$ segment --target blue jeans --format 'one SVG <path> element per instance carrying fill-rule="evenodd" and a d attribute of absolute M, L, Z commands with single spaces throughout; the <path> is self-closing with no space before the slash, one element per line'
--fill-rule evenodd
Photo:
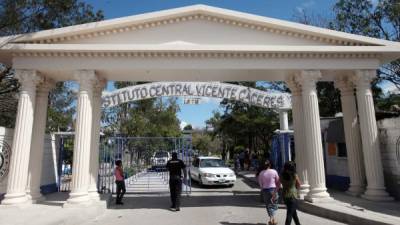
<path fill-rule="evenodd" d="M 269 217 L 273 217 L 278 208 L 278 192 L 275 192 L 275 190 L 277 189 L 275 188 L 267 188 L 269 189 L 264 189 L 262 190 L 263 192 L 264 203 L 266 204 L 266 208 Z M 275 198 L 273 200 L 273 194 L 275 193 Z"/>

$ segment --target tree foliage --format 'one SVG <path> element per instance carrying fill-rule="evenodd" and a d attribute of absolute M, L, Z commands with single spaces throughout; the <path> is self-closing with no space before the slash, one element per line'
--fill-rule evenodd
<path fill-rule="evenodd" d="M 0 36 L 10 35 L 33 32 L 43 30 L 56 28 L 91 22 L 101 20 L 104 18 L 102 11 L 94 11 L 92 6 L 81 1 L 77 0 L 2 0 L 0 3 Z"/>
<path fill-rule="evenodd" d="M 61 27 L 79 24 L 96 21 L 103 19 L 103 15 L 102 11 L 94 11 L 92 6 L 81 1 L 77 0 L 2 0 L 0 3 L 0 36 L 4 36 L 20 34 Z M 71 91 L 69 83 L 59 83 L 52 91 L 50 95 L 48 114 L 48 122 L 47 131 L 63 131 L 68 130 L 72 127 L 73 107 L 73 92 Z M 8 68 L 0 62 L 1 67 L 0 72 L 0 126 L 14 127 L 17 105 L 17 101 L 16 97 L 19 87 L 18 81 L 14 77 L 13 69 Z"/>
<path fill-rule="evenodd" d="M 110 135 L 121 134 L 134 137 L 138 136 L 157 137 L 175 137 L 180 136 L 179 120 L 176 115 L 180 110 L 177 102 L 177 98 L 172 97 L 170 98 L 161 98 L 148 99 L 132 102 L 124 103 L 105 111 L 103 114 L 103 122 L 107 125 L 106 132 Z M 121 88 L 141 83 L 129 82 L 115 82 L 114 84 L 115 88 Z"/>
<path fill-rule="evenodd" d="M 219 136 L 224 143 L 224 146 L 228 146 L 230 152 L 233 153 L 234 148 L 237 146 L 244 146 L 249 147 L 250 151 L 263 154 L 267 154 L 270 144 L 270 142 L 275 130 L 279 128 L 279 121 L 277 112 L 273 110 L 249 105 L 245 103 L 225 99 L 221 103 L 221 105 L 224 109 L 224 113 L 214 112 L 213 117 L 208 120 L 207 123 L 211 124 L 214 129 L 212 134 L 215 136 Z M 264 89 L 264 86 L 257 86 L 255 82 L 237 82 L 236 84 L 247 86 L 260 89 Z M 224 152 L 227 149 L 223 149 Z"/>
<path fill-rule="evenodd" d="M 331 28 L 341 31 L 378 38 L 394 41 L 400 41 L 400 0 L 379 0 L 376 6 L 373 5 L 371 1 L 359 0 L 339 0 L 334 7 L 335 18 L 330 24 Z M 400 90 L 400 59 L 386 64 L 378 71 L 378 80 L 385 80 L 390 82 L 397 86 Z"/>
<path fill-rule="evenodd" d="M 58 82 L 55 88 L 51 91 L 49 95 L 47 123 L 47 132 L 53 132 L 68 131 L 72 130 L 73 126 L 73 116 L 75 113 L 75 95 L 71 87 L 73 83 L 69 82 Z"/>
<path fill-rule="evenodd" d="M 15 106 L 17 105 L 17 101 L 15 96 L 19 88 L 19 84 L 17 80 L 13 76 L 9 68 L 1 64 L 0 65 L 0 126 L 13 127 L 16 112 L 15 111 Z"/>
<path fill-rule="evenodd" d="M 371 1 L 359 0 L 338 0 L 333 7 L 333 15 L 318 15 L 304 11 L 294 16 L 294 19 L 304 24 L 318 26 L 345 32 L 393 41 L 400 41 L 400 0 L 379 0 L 375 6 Z M 374 100 L 378 109 L 385 110 L 392 110 L 390 103 L 396 103 L 395 95 L 384 95 L 382 90 L 379 85 L 383 82 L 390 82 L 400 89 L 400 60 L 396 60 L 385 65 L 378 70 L 378 77 L 372 84 L 372 89 L 374 96 Z M 336 113 L 341 111 L 340 106 L 340 94 L 338 90 L 334 88 L 333 83 L 328 83 L 318 82 L 317 87 L 319 98 L 319 104 L 321 116 L 332 116 Z"/>

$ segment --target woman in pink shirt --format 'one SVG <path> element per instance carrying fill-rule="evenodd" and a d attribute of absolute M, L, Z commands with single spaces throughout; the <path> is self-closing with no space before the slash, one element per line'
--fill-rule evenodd
<path fill-rule="evenodd" d="M 116 204 L 122 205 L 123 204 L 122 199 L 126 191 L 125 184 L 124 174 L 122 166 L 122 162 L 121 160 L 117 160 L 115 163 L 116 166 L 115 171 L 115 180 L 117 192 L 116 193 Z"/>
<path fill-rule="evenodd" d="M 265 165 L 265 169 L 260 172 L 258 176 L 258 182 L 263 193 L 264 203 L 265 201 L 267 212 L 268 212 L 269 220 L 268 224 L 273 225 L 277 224 L 277 223 L 274 217 L 275 213 L 278 208 L 277 201 L 278 203 L 278 191 L 280 187 L 279 175 L 278 174 L 276 170 L 272 169 L 271 168 L 271 163 L 267 160 L 266 159 Z"/>

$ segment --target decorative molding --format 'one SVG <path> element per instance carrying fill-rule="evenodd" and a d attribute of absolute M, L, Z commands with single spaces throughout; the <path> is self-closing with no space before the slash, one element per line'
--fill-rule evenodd
<path fill-rule="evenodd" d="M 352 75 L 342 75 L 344 76 L 339 76 L 335 77 L 334 82 L 335 87 L 339 89 L 341 93 L 341 96 L 345 96 L 354 95 L 354 91 L 355 85 L 354 86 Z"/>
<path fill-rule="evenodd" d="M 95 70 L 78 70 L 74 72 L 74 77 L 79 83 L 80 87 L 80 91 L 93 91 L 94 87 L 98 81 L 98 78 L 95 73 Z"/>
<path fill-rule="evenodd" d="M 371 83 L 377 76 L 377 71 L 375 70 L 356 70 L 355 74 L 352 78 L 353 83 L 356 84 L 356 88 L 359 89 L 370 89 L 371 85 Z"/>
<path fill-rule="evenodd" d="M 50 90 L 54 88 L 56 84 L 56 82 L 50 78 L 44 77 L 42 82 L 37 86 L 37 97 L 42 96 L 48 96 Z"/>
<path fill-rule="evenodd" d="M 301 84 L 297 81 L 296 80 L 296 75 L 288 75 L 290 76 L 286 77 L 285 82 L 290 90 L 293 96 L 301 96 L 302 88 L 301 89 Z"/>
<path fill-rule="evenodd" d="M 36 70 L 30 70 L 16 69 L 15 72 L 15 76 L 21 84 L 21 91 L 34 91 L 38 85 L 44 81 L 44 78 L 40 75 L 38 74 Z"/>
<path fill-rule="evenodd" d="M 244 22 L 237 19 L 228 19 L 220 16 L 210 15 L 206 13 L 198 13 L 196 14 L 189 14 L 185 16 L 179 16 L 171 17 L 160 20 L 155 20 L 130 24 L 116 27 L 113 27 L 86 33 L 67 36 L 49 38 L 32 41 L 29 43 L 55 43 L 72 40 L 87 39 L 93 37 L 111 35 L 119 33 L 129 32 L 135 30 L 147 29 L 170 24 L 186 22 L 192 20 L 200 20 L 211 21 L 217 23 L 226 24 L 232 26 L 242 27 L 247 29 L 261 31 L 283 35 L 292 36 L 298 38 L 307 39 L 329 44 L 349 46 L 368 46 L 368 44 L 362 44 L 358 42 L 336 39 L 322 36 L 318 36 L 290 30 L 271 27 L 264 25 L 260 25 L 248 22 Z"/>
<path fill-rule="evenodd" d="M 302 70 L 300 73 L 295 76 L 295 80 L 302 86 L 302 90 L 303 92 L 306 90 L 315 90 L 316 84 L 316 83 L 322 76 L 321 71 L 319 70 Z"/>
<path fill-rule="evenodd" d="M 85 57 L 91 58 L 92 57 L 105 57 L 124 58 L 128 57 L 139 58 L 252 58 L 252 59 L 256 58 L 260 59 L 271 58 L 336 58 L 338 59 L 343 58 L 378 58 L 380 54 L 368 53 L 287 53 L 275 52 L 277 53 L 269 52 L 214 52 L 177 51 L 146 51 L 124 52 L 91 52 L 87 51 L 73 52 L 60 52 L 56 51 L 48 52 L 34 52 L 30 51 L 28 52 L 23 52 L 13 53 L 14 57 Z"/>

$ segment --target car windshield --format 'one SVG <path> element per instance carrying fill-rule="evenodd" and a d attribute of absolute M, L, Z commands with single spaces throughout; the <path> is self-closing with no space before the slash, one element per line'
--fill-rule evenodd
<path fill-rule="evenodd" d="M 156 158 L 161 158 L 168 157 L 168 153 L 166 152 L 156 152 L 155 155 Z"/>
<path fill-rule="evenodd" d="M 220 159 L 202 159 L 200 162 L 200 167 L 204 168 L 211 167 L 225 167 L 224 161 Z"/>

